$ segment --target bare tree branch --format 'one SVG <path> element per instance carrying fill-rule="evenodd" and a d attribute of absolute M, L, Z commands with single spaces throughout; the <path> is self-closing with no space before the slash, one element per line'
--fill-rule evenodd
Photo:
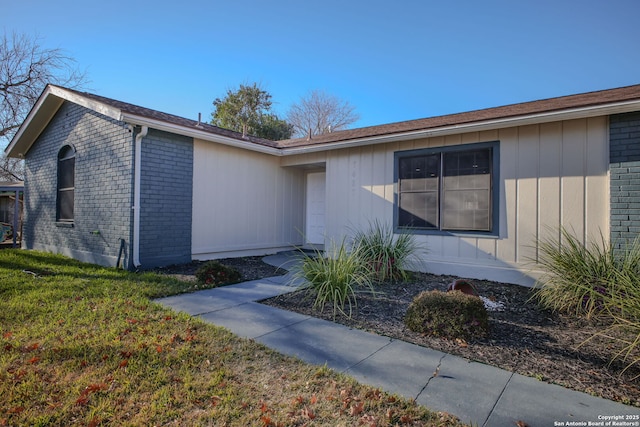
<path fill-rule="evenodd" d="M 359 116 L 356 112 L 354 107 L 348 102 L 319 90 L 315 90 L 310 92 L 305 96 L 300 99 L 299 103 L 292 105 L 287 116 L 287 121 L 294 126 L 295 132 L 295 136 L 300 137 L 318 135 L 345 129 L 350 125 L 358 120 Z"/>
<path fill-rule="evenodd" d="M 46 85 L 50 83 L 71 88 L 80 88 L 86 84 L 86 73 L 77 69 L 75 65 L 75 61 L 60 49 L 48 49 L 41 46 L 39 38 L 21 34 L 14 33 L 8 36 L 5 32 L 0 40 L 0 143 L 4 147 L 9 143 Z M 16 180 L 23 177 L 21 162 L 15 162 L 3 157 L 0 166 L 0 179 Z"/>

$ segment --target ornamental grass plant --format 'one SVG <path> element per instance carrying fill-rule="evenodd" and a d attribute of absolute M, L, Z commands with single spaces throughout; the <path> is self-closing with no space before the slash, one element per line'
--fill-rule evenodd
<path fill-rule="evenodd" d="M 359 255 L 371 271 L 374 280 L 379 283 L 391 280 L 395 281 L 406 280 L 409 276 L 409 270 L 414 267 L 415 255 L 419 248 L 414 235 L 409 233 L 394 234 L 392 227 L 376 220 L 369 224 L 369 228 L 365 230 L 358 230 L 353 233 L 353 245 L 359 248 Z"/>
<path fill-rule="evenodd" d="M 613 245 L 600 236 L 600 240 L 585 245 L 565 228 L 560 229 L 561 243 L 552 238 L 541 240 L 538 245 L 540 254 L 537 261 L 544 271 L 537 283 L 534 296 L 544 308 L 567 314 L 586 317 L 588 319 L 608 313 L 604 304 L 610 304 L 617 291 L 616 271 L 622 273 L 626 270 L 633 269 L 634 259 L 640 259 L 640 245 L 621 259 L 616 258 Z"/>
<path fill-rule="evenodd" d="M 627 368 L 640 363 L 640 239 L 636 239 L 628 245 L 617 250 L 612 242 L 607 242 L 602 235 L 599 241 L 585 245 L 565 229 L 561 229 L 562 243 L 550 239 L 540 242 L 539 246 L 541 255 L 539 261 L 545 272 L 536 285 L 534 296 L 544 308 L 563 313 L 588 319 L 597 319 L 605 324 L 604 328 L 583 344 L 596 337 L 605 338 L 616 345 L 612 360 L 620 359 L 627 363 Z"/>
<path fill-rule="evenodd" d="M 305 254 L 301 264 L 294 273 L 294 279 L 302 279 L 307 287 L 315 297 L 313 305 L 314 309 L 323 310 L 326 304 L 331 304 L 334 318 L 339 313 L 347 317 L 351 317 L 353 309 L 357 304 L 357 294 L 363 292 L 375 292 L 368 265 L 363 261 L 359 245 L 348 248 L 344 240 L 339 244 L 332 244 L 328 251 L 324 253 L 316 251 L 311 255 Z"/>

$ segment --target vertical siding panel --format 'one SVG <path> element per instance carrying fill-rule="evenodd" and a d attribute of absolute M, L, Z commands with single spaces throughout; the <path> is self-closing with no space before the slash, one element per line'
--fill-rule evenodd
<path fill-rule="evenodd" d="M 374 192 L 373 179 L 374 175 L 373 160 L 373 146 L 368 146 L 361 149 L 360 173 L 360 177 L 359 193 L 362 200 L 360 208 L 362 212 L 361 216 L 363 217 L 359 225 L 360 228 L 364 227 L 368 227 L 369 222 L 376 218 L 376 213 L 373 209 L 374 203 Z"/>
<path fill-rule="evenodd" d="M 397 146 L 396 151 L 403 151 L 410 150 L 415 148 L 415 141 L 404 141 L 397 143 Z"/>
<path fill-rule="evenodd" d="M 479 238 L 477 246 L 478 248 L 477 258 L 487 260 L 495 260 L 496 258 L 497 239 L 489 238 Z"/>
<path fill-rule="evenodd" d="M 446 146 L 457 145 L 461 144 L 462 140 L 462 135 L 460 134 L 457 134 L 453 135 L 448 135 L 444 137 L 444 145 Z"/>
<path fill-rule="evenodd" d="M 562 123 L 560 122 L 541 124 L 540 133 L 540 154 L 539 158 L 540 166 L 539 191 L 539 212 L 538 239 L 541 240 L 553 239 L 557 238 L 561 221 L 561 185 L 562 157 Z"/>
<path fill-rule="evenodd" d="M 196 141 L 194 147 L 193 224 L 192 251 L 196 258 L 217 257 L 219 253 L 247 250 L 268 249 L 303 242 L 297 230 L 301 230 L 304 198 L 302 177 L 299 170 L 280 167 L 278 158 L 271 156 L 202 141 Z"/>
<path fill-rule="evenodd" d="M 331 158 L 327 162 L 327 176 L 330 183 L 327 195 L 327 213 L 329 217 L 327 224 L 330 224 L 330 236 L 335 240 L 339 240 L 346 231 L 346 227 L 349 220 L 349 197 L 350 193 L 349 188 L 349 157 L 346 150 L 340 150 L 332 154 Z"/>
<path fill-rule="evenodd" d="M 361 216 L 363 213 L 360 208 L 361 198 L 361 189 L 360 185 L 361 175 L 360 164 L 361 160 L 359 147 L 354 149 L 350 149 L 348 153 L 348 174 L 347 187 L 349 196 L 346 204 L 348 215 L 348 220 L 346 226 L 347 232 L 355 228 L 358 228 L 361 221 Z"/>
<path fill-rule="evenodd" d="M 516 168 L 518 157 L 517 143 L 518 132 L 518 128 L 501 129 L 499 134 L 500 144 L 500 174 L 501 180 L 500 199 L 500 238 L 497 245 L 497 257 L 504 262 L 509 263 L 515 262 L 516 258 L 516 247 L 517 241 L 516 234 L 517 216 L 516 218 L 517 182 L 517 168 Z"/>
<path fill-rule="evenodd" d="M 444 247 L 445 245 L 443 236 L 420 236 L 419 242 L 423 245 L 426 252 L 429 257 L 438 258 L 444 258 Z"/>
<path fill-rule="evenodd" d="M 586 216 L 585 220 L 587 237 L 599 239 L 600 235 L 609 236 L 609 196 L 608 165 L 609 161 L 608 140 L 608 121 L 606 117 L 596 117 L 588 119 L 587 130 L 586 191 Z"/>
<path fill-rule="evenodd" d="M 458 243 L 459 246 L 458 251 L 458 255 L 462 258 L 471 259 L 475 259 L 479 257 L 478 250 L 478 239 L 474 237 L 460 237 Z"/>
<path fill-rule="evenodd" d="M 480 139 L 479 132 L 469 132 L 461 135 L 461 142 L 462 144 L 475 143 L 480 142 Z"/>
<path fill-rule="evenodd" d="M 564 122 L 563 128 L 562 179 L 562 225 L 582 241 L 584 241 L 585 226 L 584 222 L 585 212 L 584 183 L 585 185 L 586 131 L 586 120 L 582 119 L 580 120 L 573 120 Z"/>
<path fill-rule="evenodd" d="M 384 146 L 380 145 L 374 147 L 372 157 L 372 176 L 371 180 L 372 204 L 371 210 L 373 218 L 381 218 L 384 223 L 391 225 L 393 220 L 393 212 L 391 207 L 387 198 L 387 193 L 392 193 L 393 179 L 393 172 L 389 173 L 389 168 L 393 169 L 393 156 L 387 154 Z M 390 202 L 393 203 L 393 197 Z"/>
<path fill-rule="evenodd" d="M 459 249 L 460 247 L 459 238 L 455 237 L 447 236 L 442 236 L 442 256 L 446 258 L 457 258 L 459 255 Z"/>
<path fill-rule="evenodd" d="M 499 139 L 499 134 L 498 130 L 490 130 L 488 131 L 483 131 L 479 133 L 479 142 L 486 142 L 495 141 Z"/>
<path fill-rule="evenodd" d="M 426 147 L 440 147 L 445 145 L 445 138 L 441 136 L 442 137 L 435 137 L 427 139 L 427 143 Z"/>
<path fill-rule="evenodd" d="M 517 209 L 516 213 L 517 219 L 517 262 L 526 262 L 535 257 L 534 244 L 537 238 L 538 210 L 538 182 L 539 168 L 538 164 L 539 152 L 539 130 L 538 125 L 519 127 L 518 143 L 517 174 Z"/>

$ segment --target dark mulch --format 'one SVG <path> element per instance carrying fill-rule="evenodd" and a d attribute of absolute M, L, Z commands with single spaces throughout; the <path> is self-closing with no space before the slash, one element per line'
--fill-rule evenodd
<path fill-rule="evenodd" d="M 286 270 L 277 268 L 263 262 L 261 256 L 255 256 L 253 257 L 229 258 L 217 260 L 218 262 L 238 269 L 242 275 L 242 281 L 249 281 L 286 274 Z M 192 282 L 196 282 L 195 274 L 197 270 L 204 262 L 202 261 L 194 261 L 190 263 L 157 268 L 152 270 L 158 273 L 168 275 L 181 280 Z"/>
<path fill-rule="evenodd" d="M 481 295 L 491 301 L 504 306 L 503 310 L 489 311 L 490 335 L 486 338 L 466 342 L 426 336 L 408 330 L 403 323 L 404 314 L 414 297 L 424 290 L 445 290 L 455 277 L 415 273 L 412 280 L 400 283 L 386 283 L 379 286 L 380 293 L 376 297 L 366 294 L 359 295 L 357 307 L 350 319 L 339 315 L 334 319 L 330 306 L 322 312 L 312 309 L 313 297 L 303 290 L 262 301 L 266 304 L 324 319 L 453 354 L 597 396 L 631 405 L 640 406 L 640 365 L 623 372 L 626 363 L 609 361 L 617 350 L 612 342 L 599 338 L 584 343 L 596 333 L 605 331 L 605 325 L 593 323 L 541 310 L 531 298 L 531 289 L 520 286 L 487 281 L 473 280 L 472 282 Z M 260 256 L 221 260 L 224 264 L 236 266 L 245 276 L 244 281 L 285 273 L 261 262 Z M 176 274 L 190 275 L 184 270 Z"/>

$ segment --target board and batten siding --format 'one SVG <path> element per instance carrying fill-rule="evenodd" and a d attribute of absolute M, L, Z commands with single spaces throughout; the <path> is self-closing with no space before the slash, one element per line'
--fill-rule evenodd
<path fill-rule="evenodd" d="M 301 169 L 280 167 L 280 159 L 275 156 L 249 151 L 195 139 L 194 143 L 192 245 L 192 258 L 198 260 L 214 259 L 235 256 L 268 254 L 303 244 L 304 216 L 304 175 Z"/>
<path fill-rule="evenodd" d="M 531 285 L 539 273 L 534 262 L 539 255 L 536 243 L 539 238 L 559 238 L 559 227 L 564 227 L 584 241 L 609 235 L 608 122 L 607 117 L 596 117 L 461 134 L 330 151 L 323 156 L 326 167 L 326 225 L 327 243 L 339 241 L 354 229 L 365 229 L 376 219 L 392 225 L 394 216 L 394 153 L 400 151 L 493 141 L 499 141 L 500 158 L 499 221 L 499 236 L 416 235 L 417 240 L 427 250 L 421 253 L 419 269 L 439 274 L 453 274 L 465 277 Z M 303 163 L 310 160 L 304 154 L 286 159 L 286 164 Z"/>

